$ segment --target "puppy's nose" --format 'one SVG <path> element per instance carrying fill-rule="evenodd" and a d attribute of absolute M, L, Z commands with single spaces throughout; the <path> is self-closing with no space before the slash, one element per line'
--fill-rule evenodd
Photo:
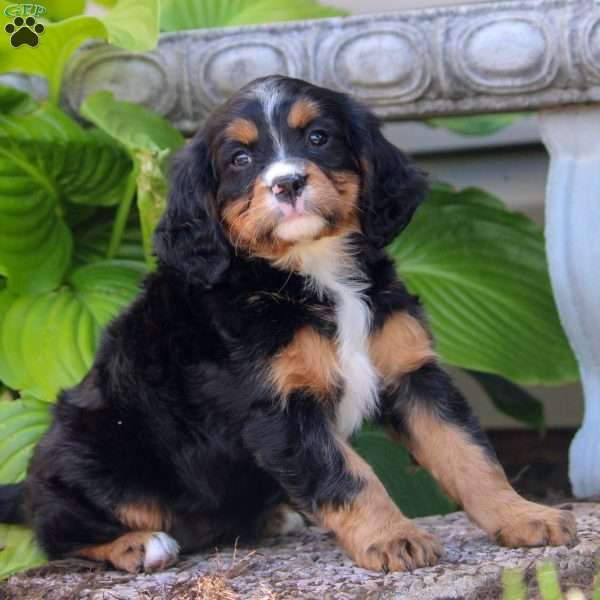
<path fill-rule="evenodd" d="M 300 195 L 306 184 L 307 176 L 302 174 L 291 174 L 278 177 L 273 180 L 272 188 L 271 188 L 278 200 L 293 202 L 296 197 Z"/>

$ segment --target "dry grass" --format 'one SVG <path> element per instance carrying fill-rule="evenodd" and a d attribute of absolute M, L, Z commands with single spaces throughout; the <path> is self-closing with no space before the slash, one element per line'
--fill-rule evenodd
<path fill-rule="evenodd" d="M 220 553 L 216 553 L 216 567 L 214 573 L 209 573 L 192 582 L 187 582 L 177 585 L 170 590 L 170 600 L 281 600 L 281 596 L 271 589 L 264 583 L 260 584 L 250 597 L 243 598 L 229 585 L 231 580 L 244 574 L 252 564 L 252 560 L 256 554 L 255 550 L 238 559 L 238 548 L 236 543 L 230 565 L 226 569 L 222 563 Z"/>
<path fill-rule="evenodd" d="M 187 587 L 184 592 L 178 591 L 171 597 L 183 600 L 238 600 L 239 596 L 227 583 L 226 577 L 219 575 L 206 575 L 197 580 Z"/>

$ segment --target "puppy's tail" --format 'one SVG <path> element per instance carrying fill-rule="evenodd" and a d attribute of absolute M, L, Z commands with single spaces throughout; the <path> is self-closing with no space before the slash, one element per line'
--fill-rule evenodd
<path fill-rule="evenodd" d="M 25 524 L 24 497 L 24 482 L 14 484 L 0 485 L 0 523 L 21 524 Z"/>

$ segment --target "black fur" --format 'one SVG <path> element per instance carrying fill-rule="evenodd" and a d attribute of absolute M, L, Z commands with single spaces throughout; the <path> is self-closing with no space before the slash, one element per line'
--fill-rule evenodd
<path fill-rule="evenodd" d="M 220 227 L 215 210 L 214 197 L 216 190 L 216 183 L 208 147 L 203 137 L 199 136 L 177 156 L 171 170 L 171 184 L 167 210 L 157 228 L 155 239 L 155 253 L 161 263 L 175 271 L 186 281 L 210 288 L 219 280 L 229 265 L 229 246 Z"/>
<path fill-rule="evenodd" d="M 478 421 L 468 404 L 452 382 L 448 374 L 437 364 L 432 362 L 427 364 L 406 376 L 403 380 L 398 382 L 398 386 L 389 388 L 382 393 L 382 411 L 378 416 L 378 422 L 385 426 L 391 426 L 398 434 L 410 439 L 411 432 L 406 425 L 406 418 L 416 402 L 429 409 L 432 414 L 436 414 L 442 420 L 464 430 L 475 444 L 485 449 L 490 460 L 497 461 L 495 452 L 481 429 Z"/>
<path fill-rule="evenodd" d="M 20 483 L 18 484 L 13 484 L 0 486 L 0 523 L 6 523 L 17 524 L 23 522 L 25 517 L 23 513 L 23 501 L 24 485 Z"/>
<path fill-rule="evenodd" d="M 427 179 L 424 173 L 410 165 L 405 155 L 382 135 L 378 120 L 362 106 L 352 103 L 348 106 L 349 135 L 362 160 L 362 166 L 365 178 L 361 207 L 363 233 L 375 247 L 382 248 L 390 243 L 410 222 L 415 211 L 426 196 L 428 189 Z"/>
<path fill-rule="evenodd" d="M 316 293 L 301 274 L 276 268 L 267 260 L 233 248 L 221 221 L 222 206 L 245 191 L 272 157 L 272 139 L 266 136 L 255 149 L 255 163 L 247 172 L 233 172 L 229 160 L 235 148 L 221 136 L 230 118 L 242 115 L 268 128 L 251 92 L 253 84 L 214 113 L 202 131 L 174 160 L 168 208 L 156 232 L 157 271 L 148 276 L 136 301 L 106 328 L 92 369 L 83 382 L 59 395 L 52 426 L 35 450 L 24 485 L 0 487 L 0 520 L 29 522 L 50 558 L 69 556 L 84 547 L 111 541 L 128 530 L 116 516 L 118 507 L 129 502 L 154 501 L 173 513 L 172 533 L 185 548 L 209 546 L 239 537 L 249 539 L 259 534 L 268 510 L 285 501 L 311 514 L 322 505 L 338 506 L 352 501 L 365 483 L 347 469 L 335 437 L 335 408 L 343 389 L 334 390 L 327 402 L 318 402 L 307 393 L 298 392 L 283 405 L 266 376 L 269 363 L 302 326 L 310 325 L 332 340 L 336 334 L 334 298 Z M 273 78 L 281 99 L 280 128 L 295 153 L 315 162 L 326 173 L 342 169 L 360 176 L 359 210 L 362 228 L 353 238 L 358 268 L 369 283 L 367 291 L 376 330 L 393 311 L 405 310 L 421 319 L 419 304 L 396 277 L 392 263 L 380 249 L 408 224 L 425 191 L 425 180 L 380 133 L 375 118 L 348 97 L 295 80 Z M 431 364 L 404 382 L 406 393 L 382 394 L 380 418 L 401 428 L 402 413 L 416 397 L 432 403 L 442 417 L 474 431 L 473 421 L 447 379 Z M 303 94 L 317 100 L 322 109 L 319 126 L 331 130 L 331 145 L 320 151 L 305 148 L 305 134 L 286 130 L 284 117 L 293 99 Z"/>

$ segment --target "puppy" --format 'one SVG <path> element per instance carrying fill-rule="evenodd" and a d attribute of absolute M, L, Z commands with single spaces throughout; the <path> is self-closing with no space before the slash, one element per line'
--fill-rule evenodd
<path fill-rule="evenodd" d="M 493 538 L 506 546 L 560 545 L 574 541 L 577 528 L 572 514 L 526 501 L 512 489 L 468 406 L 438 363 L 418 300 L 407 292 L 383 248 L 406 227 L 426 192 L 426 180 L 382 134 L 373 114 L 348 96 L 282 76 L 252 81 L 216 111 L 173 163 L 168 207 L 154 237 L 158 269 L 146 278 L 142 293 L 106 330 L 91 371 L 78 386 L 60 394 L 51 427 L 34 452 L 25 482 L 0 490 L 0 518 L 30 524 L 49 558 L 76 556 L 107 562 L 124 571 L 153 571 L 175 563 L 179 551 L 256 538 L 294 522 L 289 505 L 331 532 L 357 564 L 367 569 L 403 571 L 435 564 L 442 551 L 437 539 L 405 518 L 368 465 L 348 442 L 366 417 L 376 421 L 404 443 L 470 517 Z"/>

